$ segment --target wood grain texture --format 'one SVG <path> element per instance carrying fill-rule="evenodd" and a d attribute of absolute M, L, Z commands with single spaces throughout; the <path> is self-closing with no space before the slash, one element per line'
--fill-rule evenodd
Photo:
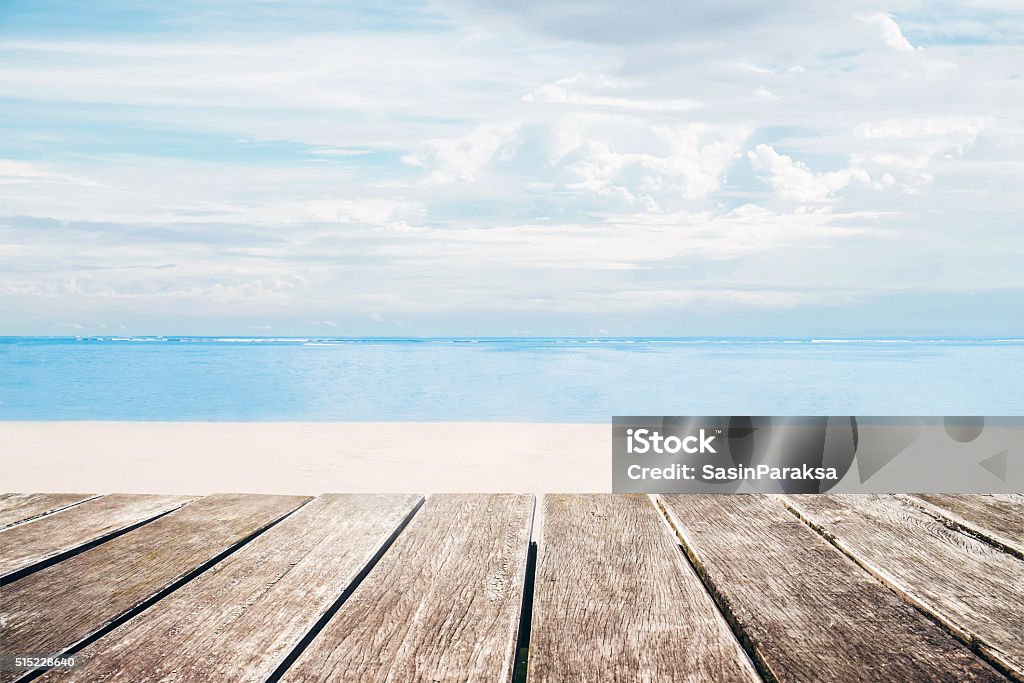
<path fill-rule="evenodd" d="M 665 495 L 661 499 L 691 559 L 745 643 L 764 676 L 771 681 L 843 682 L 850 681 L 1005 681 L 1004 677 L 868 574 L 784 508 L 781 501 L 764 495 Z"/>
<path fill-rule="evenodd" d="M 45 655 L 65 652 L 226 550 L 272 523 L 308 499 L 303 497 L 222 494 L 202 498 L 135 530 L 4 586 L 0 594 L 0 638 L 6 652 Z M 3 670 L 0 681 L 11 681 L 20 674 Z"/>
<path fill-rule="evenodd" d="M 671 531 L 647 495 L 546 495 L 543 504 L 543 534 L 538 553 L 529 664 L 529 681 L 550 683 L 610 681 L 761 681 L 746 655 L 680 549 Z"/>
<path fill-rule="evenodd" d="M 328 610 L 408 516 L 421 497 L 410 495 L 322 495 L 184 586 L 78 653 L 83 664 L 68 672 L 53 671 L 41 680 L 126 682 L 185 681 L 265 681 Z"/>
<path fill-rule="evenodd" d="M 49 494 L 45 493 L 27 494 L 9 493 L 0 495 L 0 529 L 57 511 L 72 505 L 94 497 L 94 494 Z"/>
<path fill-rule="evenodd" d="M 385 555 L 288 671 L 281 681 L 418 682 L 476 682 L 497 683 L 510 680 L 516 641 L 533 510 L 531 495 L 432 495 Z"/>
<path fill-rule="evenodd" d="M 14 573 L 98 540 L 174 509 L 195 498 L 191 496 L 141 495 L 116 494 L 100 497 L 35 520 L 0 531 L 0 544 L 4 548 L 0 560 L 0 581 Z"/>
<path fill-rule="evenodd" d="M 926 612 L 1017 680 L 1024 680 L 1024 562 L 962 532 L 949 528 L 918 508 L 892 496 L 872 495 L 790 496 L 786 500 L 802 517 L 825 534 L 838 547 L 909 602 Z"/>
<path fill-rule="evenodd" d="M 907 496 L 911 501 L 922 505 L 929 511 L 951 521 L 956 525 L 996 545 L 1024 560 L 1024 496 L 1017 494 L 963 495 L 933 494 L 919 494 L 914 496 Z"/>

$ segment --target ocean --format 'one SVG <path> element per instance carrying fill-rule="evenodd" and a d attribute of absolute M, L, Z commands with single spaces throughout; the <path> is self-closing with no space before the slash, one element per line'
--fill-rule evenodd
<path fill-rule="evenodd" d="M 968 339 L 530 338 L 332 339 L 324 338 L 102 337 L 80 338 L 0 337 L 0 420 L 251 421 L 477 421 L 605 423 L 614 415 L 961 415 L 1018 415 L 1024 412 L 1024 339 Z"/>

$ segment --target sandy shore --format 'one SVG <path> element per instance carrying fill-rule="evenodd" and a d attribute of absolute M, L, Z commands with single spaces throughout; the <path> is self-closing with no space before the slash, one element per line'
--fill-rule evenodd
<path fill-rule="evenodd" d="M 178 493 L 247 492 L 293 494 L 316 494 L 324 492 L 598 492 L 611 490 L 611 448 L 608 425 L 493 423 L 157 423 L 135 422 L 0 422 L 0 467 L 4 492 L 121 492 Z"/>

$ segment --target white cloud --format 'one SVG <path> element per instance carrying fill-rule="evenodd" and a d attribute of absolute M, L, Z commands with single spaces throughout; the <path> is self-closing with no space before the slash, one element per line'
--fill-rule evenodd
<path fill-rule="evenodd" d="M 482 124 L 467 134 L 453 139 L 436 139 L 424 141 L 417 152 L 401 158 L 406 164 L 431 168 L 430 179 L 432 183 L 447 184 L 458 182 L 476 182 L 487 167 L 496 161 L 508 160 L 515 154 L 519 128 L 518 124 Z"/>
<path fill-rule="evenodd" d="M 0 184 L 19 184 L 38 183 L 50 185 L 55 184 L 69 184 L 85 186 L 97 186 L 94 181 L 68 174 L 54 171 L 44 165 L 11 160 L 0 159 Z"/>
<path fill-rule="evenodd" d="M 719 188 L 723 177 L 750 132 L 746 127 L 698 123 L 677 125 L 650 125 L 642 120 L 603 116 L 571 116 L 543 125 L 506 124 L 498 126 L 480 126 L 464 136 L 448 140 L 431 140 L 423 145 L 420 152 L 404 161 L 428 168 L 430 184 L 479 181 L 484 174 L 503 174 L 513 180 L 527 168 L 530 180 L 523 185 L 535 192 L 567 191 L 589 195 L 612 207 L 659 211 L 678 207 L 680 203 L 704 198 Z"/>
<path fill-rule="evenodd" d="M 836 305 L 835 293 L 807 292 L 788 290 L 748 289 L 732 289 L 720 286 L 685 289 L 645 290 L 631 290 L 616 292 L 609 297 L 603 297 L 601 301 L 604 310 L 630 307 L 636 309 L 681 308 L 718 306 L 733 309 L 740 307 L 766 308 L 770 309 L 789 308 L 810 304 L 823 304 Z M 856 296 L 845 295 L 847 301 L 856 301 Z"/>
<path fill-rule="evenodd" d="M 990 124 L 988 118 L 977 116 L 949 116 L 945 117 L 905 118 L 889 118 L 875 123 L 867 122 L 857 127 L 854 134 L 863 141 L 862 148 L 855 157 L 888 172 L 901 174 L 902 190 L 909 194 L 917 194 L 933 181 L 934 175 L 927 170 L 940 160 L 956 159 L 964 156 Z"/>
<path fill-rule="evenodd" d="M 854 183 L 871 185 L 871 177 L 864 169 L 851 166 L 837 171 L 815 173 L 805 164 L 779 153 L 770 145 L 761 144 L 747 154 L 754 169 L 775 191 L 781 198 L 808 203 L 819 203 L 831 201 Z"/>
<path fill-rule="evenodd" d="M 227 223 L 286 226 L 309 222 L 398 226 L 421 220 L 427 210 L 423 202 L 395 189 L 351 185 L 346 171 L 319 167 L 287 170 L 231 164 L 216 165 L 175 161 L 134 159 L 126 162 L 97 165 L 86 179 L 80 162 L 65 168 L 0 161 L 0 186 L 12 185 L 10 192 L 0 191 L 0 215 L 33 215 L 61 220 L 132 223 L 139 225 Z"/>
<path fill-rule="evenodd" d="M 867 122 L 858 127 L 857 133 L 865 138 L 876 139 L 897 139 L 920 138 L 949 140 L 957 144 L 971 144 L 988 124 L 987 118 L 980 116 L 948 116 L 946 117 L 902 118 L 890 118 L 874 124 Z"/>
<path fill-rule="evenodd" d="M 136 244 L 130 227 L 65 224 L 49 228 L 46 260 L 37 260 L 30 270 L 13 268 L 0 272 L 0 295 L 70 300 L 151 302 L 155 306 L 187 299 L 202 307 L 230 304 L 315 307 L 326 306 L 351 313 L 373 306 L 365 315 L 378 314 L 385 323 L 403 322 L 387 316 L 385 310 L 417 310 L 426 305 L 452 310 L 469 310 L 495 300 L 511 301 L 523 293 L 525 306 L 543 310 L 564 305 L 563 292 L 579 290 L 592 276 L 615 283 L 621 273 L 734 261 L 800 245 L 826 244 L 867 234 L 874 229 L 859 225 L 871 217 L 837 217 L 827 212 L 780 213 L 750 204 L 728 211 L 713 211 L 622 214 L 597 224 L 540 223 L 487 228 L 413 227 L 399 232 L 367 227 L 325 233 L 310 225 L 284 243 L 263 244 L 267 234 L 255 231 L 237 236 L 229 249 L 203 243 L 201 234 L 168 234 L 147 244 Z M 90 233 L 91 248 L 82 249 L 82 233 Z M 315 251 L 302 246 L 315 239 Z M 657 290 L 659 279 L 653 279 L 650 287 Z"/>
<path fill-rule="evenodd" d="M 619 142 L 614 149 L 611 143 L 592 137 L 585 131 L 576 133 L 574 143 L 563 146 L 558 163 L 564 169 L 565 187 L 587 191 L 600 196 L 621 198 L 629 205 L 655 210 L 676 204 L 681 200 L 693 200 L 705 197 L 719 188 L 724 174 L 738 153 L 749 131 L 739 126 L 722 126 L 702 124 L 655 126 L 641 132 L 634 125 L 624 132 L 630 134 L 632 144 Z"/>
<path fill-rule="evenodd" d="M 884 13 L 877 13 L 873 14 L 859 16 L 860 20 L 872 25 L 878 28 L 880 39 L 888 46 L 898 51 L 905 52 L 912 52 L 916 49 L 904 36 L 899 26 L 890 14 Z"/>
<path fill-rule="evenodd" d="M 403 225 L 406 220 L 421 218 L 425 209 L 420 203 L 399 198 L 358 198 L 354 199 L 323 199 L 256 206 L 246 210 L 240 210 L 235 207 L 227 207 L 222 216 L 226 218 L 244 218 L 247 222 L 262 223 L 300 223 L 313 222 L 376 225 Z"/>
<path fill-rule="evenodd" d="M 180 279 L 164 279 L 152 277 L 146 279 L 110 278 L 87 272 L 83 274 L 69 275 L 58 281 L 15 280 L 9 276 L 7 281 L 0 281 L 0 294 L 48 298 L 68 298 L 102 300 L 173 301 L 192 300 L 198 302 L 226 303 L 243 302 L 254 304 L 285 304 L 291 299 L 295 289 L 304 285 L 306 280 L 301 276 L 289 274 L 274 275 L 251 280 L 238 278 L 231 282 L 192 277 Z"/>
<path fill-rule="evenodd" d="M 525 102 L 566 104 L 633 111 L 668 112 L 676 111 L 681 112 L 697 108 L 701 105 L 694 100 L 679 98 L 653 99 L 626 95 L 627 88 L 622 81 L 599 74 L 579 73 L 571 77 L 561 79 L 545 84 L 523 97 Z"/>

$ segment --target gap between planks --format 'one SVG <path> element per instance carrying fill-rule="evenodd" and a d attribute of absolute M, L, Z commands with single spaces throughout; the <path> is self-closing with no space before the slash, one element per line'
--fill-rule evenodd
<path fill-rule="evenodd" d="M 888 680 L 944 681 L 948 680 L 1005 681 L 1002 674 L 890 591 L 769 496 L 725 496 L 709 494 L 658 497 L 694 566 L 767 681 L 815 681 L 878 680 L 881 674 Z M 797 636 L 789 621 L 794 615 L 805 619 Z"/>
<path fill-rule="evenodd" d="M 141 526 L 148 524 L 194 500 L 196 496 L 113 494 L 92 499 L 5 529 L 0 532 L 0 542 L 4 542 L 5 552 L 0 558 L 0 584 L 7 584 L 110 541 Z"/>
<path fill-rule="evenodd" d="M 783 506 L 798 519 L 906 603 L 932 622 L 936 624 L 1001 673 L 1015 681 L 1024 683 L 1024 668 L 1012 652 L 1005 653 L 986 636 L 978 633 L 971 625 L 969 615 L 949 613 L 941 604 L 942 596 L 937 594 L 930 599 L 909 580 L 902 579 L 892 572 L 864 555 L 841 537 L 844 533 L 826 528 L 826 521 L 812 519 L 812 513 L 800 507 L 800 502 L 788 496 L 777 496 Z M 1019 561 L 1014 554 L 1005 552 L 1002 548 L 963 530 L 956 523 L 947 523 L 947 518 L 935 519 L 936 515 L 904 500 L 902 496 L 893 496 L 891 500 L 907 506 L 909 510 L 922 514 L 953 534 L 959 533 L 975 541 L 979 547 L 987 547 L 996 558 L 1001 556 L 1015 563 Z"/>
<path fill-rule="evenodd" d="M 355 681 L 509 681 L 515 659 L 534 503 L 533 496 L 505 494 L 432 494 L 388 551 L 292 665 L 283 672 L 282 681 L 350 680 Z"/>
<path fill-rule="evenodd" d="M 0 498 L 0 530 L 6 530 L 76 506 L 101 496 L 98 494 L 2 494 Z M 22 499 L 20 502 L 15 501 L 16 497 Z"/>
<path fill-rule="evenodd" d="M 244 681 L 253 683 L 276 680 L 314 638 L 395 539 L 423 503 L 422 496 L 407 494 L 324 494 L 304 504 L 220 561 L 210 565 L 144 611 L 79 652 L 80 662 L 74 670 L 59 670 L 42 679 L 66 681 Z"/>
<path fill-rule="evenodd" d="M 237 550 L 310 500 L 299 497 L 216 494 L 192 502 L 137 530 L 11 584 L 0 596 L 6 620 L 0 625 L 7 646 L 44 656 L 75 654 L 159 601 Z M 7 683 L 32 680 L 48 672 L 45 668 L 26 671 L 0 671 L 0 681 Z M 123 578 L 117 585 L 89 580 L 100 569 L 104 573 Z M 148 562 L 156 575 L 138 577 L 134 570 L 138 562 Z M 205 543 L 193 535 L 181 536 L 181 528 L 206 530 Z M 162 542 L 161 535 L 171 538 L 188 538 L 189 542 L 181 545 Z M 61 622 L 72 632 L 61 635 L 55 629 Z M 42 604 L 50 605 L 53 609 L 39 611 Z M 36 606 L 34 610 L 17 606 L 27 604 Z M 106 613 L 91 608 L 103 607 Z"/>
<path fill-rule="evenodd" d="M 717 595 L 713 585 L 708 582 L 705 575 L 695 563 L 681 539 L 680 532 L 673 523 L 669 512 L 664 505 L 659 494 L 648 494 L 649 499 L 675 543 L 684 560 L 698 578 L 711 598 L 714 605 L 728 625 L 734 637 L 739 644 L 750 665 L 762 680 L 771 683 L 775 680 L 769 671 L 764 670 L 761 664 L 757 660 L 750 642 L 742 632 L 742 627 L 736 621 L 723 596 Z"/>
<path fill-rule="evenodd" d="M 949 528 L 968 534 L 1004 552 L 1024 560 L 1024 536 L 1021 522 L 1016 523 L 1016 534 L 1005 534 L 1003 529 L 993 528 L 990 524 L 966 517 L 963 512 L 947 506 L 949 496 L 935 496 L 928 494 L 906 495 L 897 493 L 896 497 L 922 510 Z M 1014 494 L 1003 494 L 1009 504 L 1016 502 L 1020 506 L 1019 510 L 1024 511 L 1024 495 Z M 982 495 L 966 495 L 962 497 L 966 499 L 985 497 Z M 941 502 L 935 498 L 942 498 Z"/>
<path fill-rule="evenodd" d="M 352 594 L 362 583 L 409 524 L 425 503 L 425 497 L 420 496 L 410 511 L 356 575 L 334 602 L 293 647 L 289 653 L 273 671 L 267 679 L 265 683 L 277 683 L 288 670 L 323 630 L 334 616 L 343 606 Z"/>
<path fill-rule="evenodd" d="M 706 573 L 698 563 L 696 557 L 692 555 L 685 539 L 685 529 L 673 522 L 672 515 L 666 507 L 660 494 L 649 494 L 649 499 L 676 542 L 678 549 L 699 579 L 715 606 L 726 622 L 750 663 L 760 678 L 767 683 L 779 683 L 767 664 L 759 655 L 753 641 L 730 607 L 728 601 L 709 579 Z"/>
<path fill-rule="evenodd" d="M 648 495 L 545 495 L 543 543 L 539 547 L 530 659 L 530 681 L 560 683 L 570 680 L 706 681 L 761 682 L 753 664 L 680 549 L 675 536 Z"/>

